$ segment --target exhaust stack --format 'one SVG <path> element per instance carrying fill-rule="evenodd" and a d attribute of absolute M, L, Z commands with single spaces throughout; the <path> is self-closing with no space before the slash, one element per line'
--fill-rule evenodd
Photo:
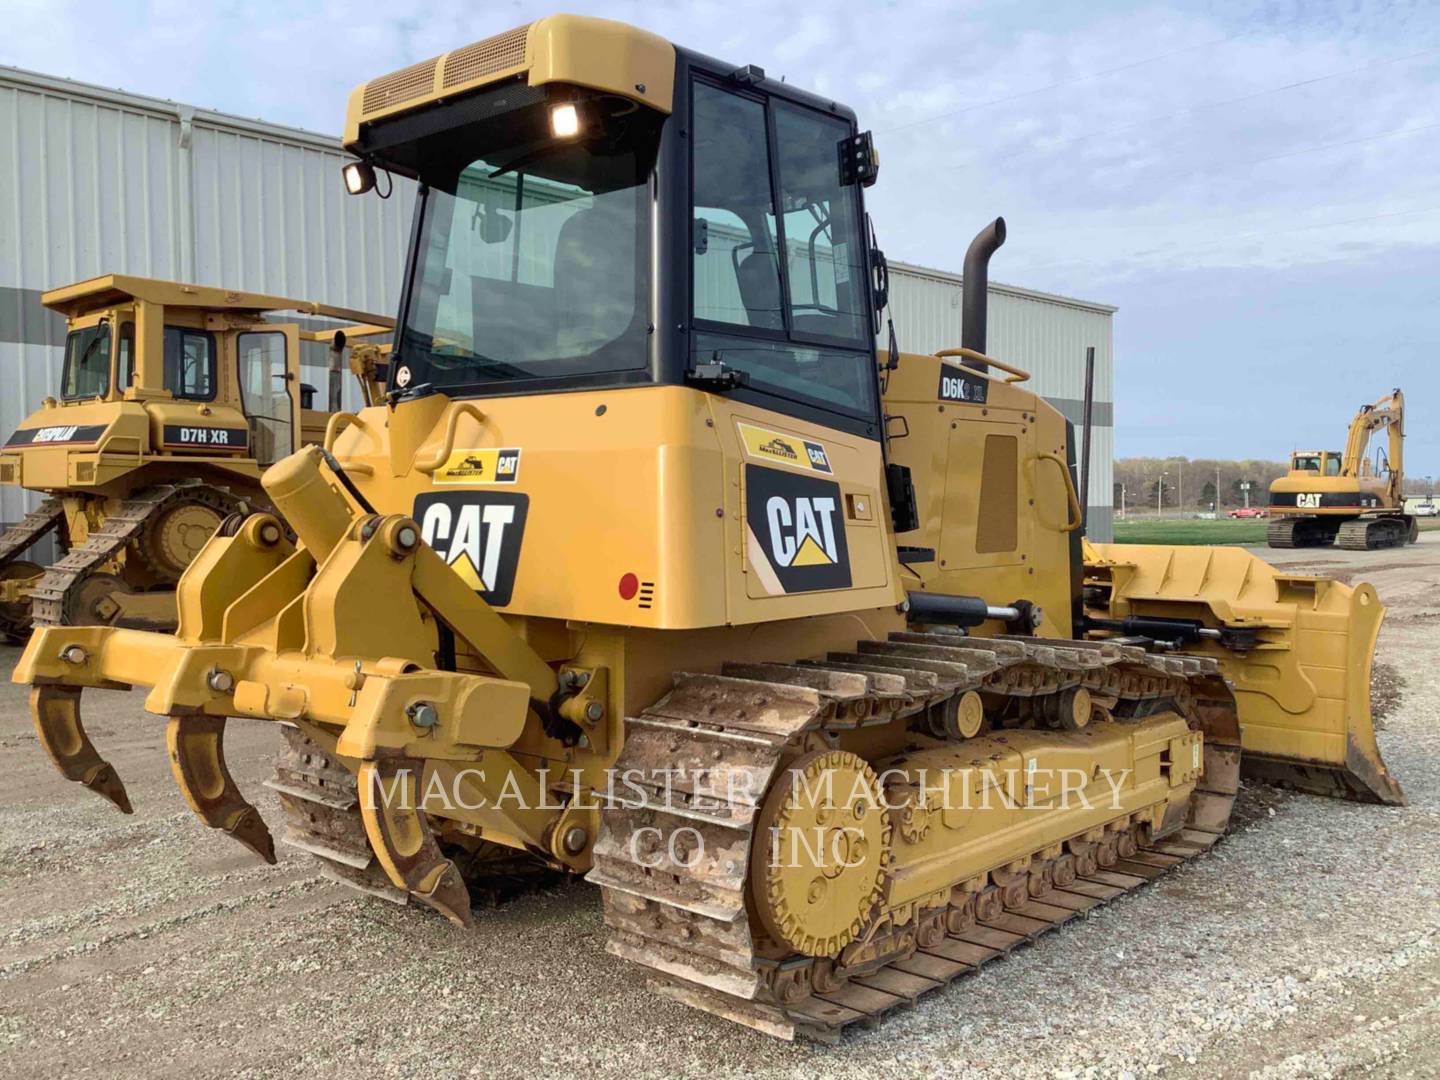
<path fill-rule="evenodd" d="M 962 315 L 961 346 L 982 354 L 986 352 L 987 337 L 988 289 L 988 267 L 991 256 L 1006 240 L 1006 227 L 1003 217 L 998 218 L 981 230 L 972 241 L 965 255 L 962 274 Z M 986 365 L 971 361 L 973 366 L 984 369 Z"/>

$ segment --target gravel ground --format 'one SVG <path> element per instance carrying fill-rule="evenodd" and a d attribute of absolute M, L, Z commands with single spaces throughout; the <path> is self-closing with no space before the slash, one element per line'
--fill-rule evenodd
<path fill-rule="evenodd" d="M 34 741 L 21 687 L 0 685 L 0 753 L 11 770 L 0 799 L 0 1075 L 209 1076 L 513 1076 L 581 1072 L 629 1077 L 831 1076 L 1140 1077 L 1440 1076 L 1440 739 L 1433 702 L 1440 700 L 1440 532 L 1403 552 L 1283 558 L 1284 565 L 1371 578 L 1391 610 L 1379 643 L 1386 703 L 1382 751 L 1412 801 L 1406 809 L 1365 807 L 1251 787 L 1241 794 L 1234 833 L 1213 852 L 1020 953 L 831 1048 L 780 1043 L 650 996 L 637 976 L 604 954 L 598 896 L 583 883 L 532 896 L 480 915 L 475 929 L 461 932 L 426 912 L 356 897 L 316 876 L 305 857 L 282 846 L 279 866 L 268 867 L 191 818 L 169 776 L 162 721 L 142 712 L 140 695 L 91 695 L 90 731 L 127 781 L 137 813 L 127 818 L 56 774 Z M 262 787 L 279 735 L 265 724 L 234 724 L 228 748 L 232 771 L 270 821 L 280 819 L 274 796 Z M 9 670 L 15 651 L 0 649 L 0 667 Z"/>

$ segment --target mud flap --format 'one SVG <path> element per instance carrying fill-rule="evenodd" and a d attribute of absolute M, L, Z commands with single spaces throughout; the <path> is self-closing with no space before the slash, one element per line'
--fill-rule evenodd
<path fill-rule="evenodd" d="M 173 775 L 186 801 L 206 825 L 223 831 L 270 864 L 276 863 L 273 839 L 258 811 L 240 793 L 225 761 L 222 739 L 227 718 L 202 715 L 177 715 L 171 717 L 167 729 L 167 742 Z"/>
<path fill-rule="evenodd" d="M 66 778 L 80 783 L 101 796 L 127 814 L 134 813 L 125 787 L 112 766 L 98 754 L 84 729 L 80 712 L 81 688 L 56 685 L 39 685 L 32 688 L 30 699 L 32 716 L 38 739 L 59 770 Z"/>
<path fill-rule="evenodd" d="M 1144 616 L 1192 620 L 1228 632 L 1221 640 L 1203 639 L 1180 645 L 1178 652 L 1213 657 L 1233 690 L 1241 727 L 1244 775 L 1327 796 L 1400 806 L 1407 800 L 1381 758 L 1371 714 L 1370 685 L 1375 644 L 1385 610 L 1372 586 L 1363 583 L 1352 587 L 1330 579 L 1284 574 L 1243 549 L 1138 545 L 1086 545 L 1087 613 L 1100 617 Z"/>
<path fill-rule="evenodd" d="M 456 926 L 471 926 L 470 894 L 456 865 L 442 854 L 424 813 L 419 810 L 421 796 L 420 785 L 424 763 L 416 759 L 386 758 L 362 762 L 357 778 L 360 808 L 365 830 L 376 858 L 394 885 L 441 913 Z"/>

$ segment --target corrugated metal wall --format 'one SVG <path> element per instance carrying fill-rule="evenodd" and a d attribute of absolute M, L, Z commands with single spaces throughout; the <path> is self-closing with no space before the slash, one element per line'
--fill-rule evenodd
<path fill-rule="evenodd" d="M 399 180 L 390 199 L 348 197 L 337 177 L 345 157 L 333 138 L 0 66 L 0 379 L 0 431 L 9 433 L 44 396 L 57 393 L 64 322 L 39 305 L 40 291 L 100 274 L 119 272 L 286 295 L 386 313 L 396 308 L 413 201 L 413 185 Z M 1091 487 L 1096 496 L 1091 531 L 1102 539 L 1110 536 L 1113 383 L 1109 308 L 1001 286 L 991 286 L 991 351 L 1033 372 L 1035 388 L 1078 421 L 1085 345 L 1097 347 L 1096 414 Z M 891 298 L 902 349 L 932 352 L 960 340 L 959 277 L 893 263 Z M 0 521 L 15 522 L 36 499 L 0 488 Z"/>
<path fill-rule="evenodd" d="M 413 201 L 413 185 L 399 181 L 390 200 L 348 198 L 337 174 L 346 157 L 335 139 L 0 67 L 0 374 L 0 430 L 8 433 L 48 394 L 57 394 L 64 323 L 38 303 L 41 291 L 111 271 L 317 300 L 382 313 L 395 311 Z M 0 521 L 16 521 L 37 499 L 8 488 L 0 489 Z M 309 368 L 305 380 L 323 386 L 323 373 Z M 348 406 L 359 404 L 347 382 Z"/>
<path fill-rule="evenodd" d="M 1112 307 L 1050 295 L 992 282 L 989 289 L 988 354 L 1031 372 L 1030 387 L 1050 401 L 1075 423 L 1077 440 L 1082 439 L 1085 351 L 1092 345 L 1096 351 L 1090 491 L 1089 534 L 1097 540 L 1109 541 L 1113 534 L 1113 372 Z M 959 345 L 961 326 L 961 278 L 957 275 L 904 264 L 891 263 L 891 309 L 901 350 L 927 353 Z"/>

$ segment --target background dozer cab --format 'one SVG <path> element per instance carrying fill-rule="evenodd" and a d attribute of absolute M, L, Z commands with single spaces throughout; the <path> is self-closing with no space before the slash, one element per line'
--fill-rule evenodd
<path fill-rule="evenodd" d="M 1403 483 L 1404 397 L 1398 388 L 1372 404 L 1363 405 L 1351 422 L 1344 451 L 1297 451 L 1292 455 L 1289 471 L 1270 485 L 1268 544 L 1275 549 L 1332 545 L 1355 550 L 1395 547 L 1418 539 L 1418 521 L 1404 511 Z M 1378 446 L 1373 458 L 1367 455 L 1372 438 L 1381 431 L 1386 432 L 1388 453 Z"/>
<path fill-rule="evenodd" d="M 376 392 L 376 357 L 385 346 L 367 339 L 390 333 L 392 319 L 317 303 L 110 274 L 44 293 L 42 302 L 68 319 L 60 398 L 47 398 L 0 447 L 0 482 L 46 493 L 41 505 L 0 537 L 0 634 L 22 640 L 32 621 L 175 626 L 174 584 L 222 519 L 243 505 L 266 505 L 258 479 L 264 468 L 303 445 L 322 440 L 328 416 L 340 407 L 340 364 L 347 341 L 353 343 L 351 362 L 368 402 Z M 301 342 L 330 345 L 328 412 L 315 408 L 316 389 L 301 382 Z M 64 557 L 45 569 L 20 557 L 53 532 Z"/>
<path fill-rule="evenodd" d="M 166 718 L 174 776 L 200 819 L 272 859 L 272 836 L 224 766 L 223 729 L 230 716 L 284 722 L 287 742 L 275 778 L 291 842 L 338 879 L 469 922 L 471 891 L 537 866 L 587 874 L 603 895 L 612 953 L 639 966 L 666 994 L 778 1036 L 829 1035 L 925 993 L 1208 849 L 1224 833 L 1238 782 L 1246 704 L 1226 674 L 1271 668 L 1288 724 L 1370 732 L 1365 685 L 1374 624 L 1351 617 L 1374 593 L 1310 579 L 1319 608 L 1256 586 L 1240 598 L 1193 576 L 1177 596 L 1112 553 L 1084 551 L 1069 428 L 1012 367 L 984 355 L 984 264 L 1004 233 L 998 221 L 972 247 L 965 343 L 952 355 L 876 358 L 884 275 L 862 208 L 877 162 L 852 113 L 832 101 L 613 22 L 559 15 L 363 85 L 350 100 L 348 188 L 362 193 L 382 167 L 422 181 L 386 402 L 334 421 L 325 441 L 273 465 L 262 483 L 296 540 L 267 512 L 231 519 L 183 574 L 174 637 L 111 627 L 42 627 L 14 675 L 30 685 L 39 738 L 64 774 L 128 810 L 125 786 L 85 734 L 79 704 L 83 687 L 146 686 L 146 709 Z"/>

